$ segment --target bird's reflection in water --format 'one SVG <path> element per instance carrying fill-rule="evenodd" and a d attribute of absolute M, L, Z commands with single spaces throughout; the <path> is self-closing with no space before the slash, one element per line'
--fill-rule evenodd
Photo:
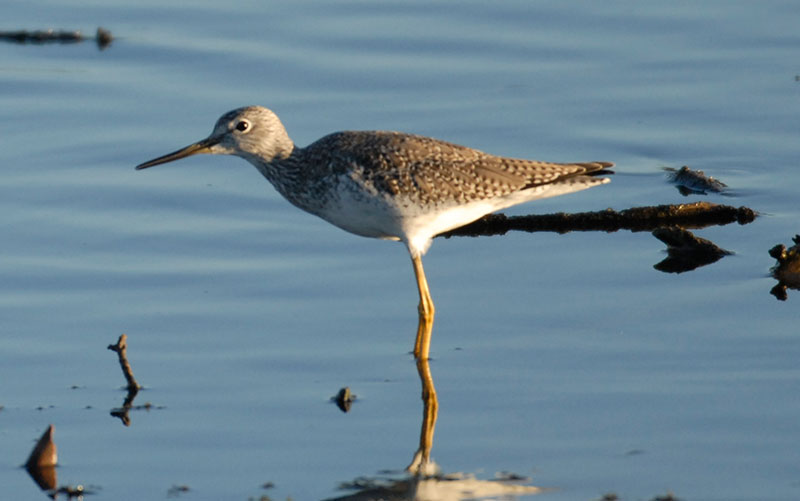
<path fill-rule="evenodd" d="M 416 364 L 422 387 L 423 413 L 419 442 L 419 446 L 410 464 L 406 469 L 411 474 L 417 476 L 426 476 L 434 473 L 435 467 L 431 460 L 431 452 L 436 422 L 438 414 L 438 400 L 430 368 L 428 358 L 421 358 L 416 360 Z"/>
<path fill-rule="evenodd" d="M 438 413 L 438 400 L 428 360 L 427 358 L 417 358 L 416 364 L 422 387 L 423 415 L 418 448 L 404 474 L 398 478 L 378 477 L 363 477 L 343 485 L 342 489 L 351 489 L 356 491 L 348 495 L 329 499 L 325 501 L 402 501 L 451 501 L 470 500 L 501 496 L 505 499 L 512 499 L 516 496 L 529 495 L 541 492 L 541 488 L 520 484 L 528 479 L 515 476 L 508 476 L 491 480 L 479 480 L 468 474 L 458 473 L 444 473 L 431 459 L 435 427 Z M 432 323 L 424 323 L 420 320 L 419 330 L 425 329 L 424 335 L 430 336 L 432 329 Z"/>

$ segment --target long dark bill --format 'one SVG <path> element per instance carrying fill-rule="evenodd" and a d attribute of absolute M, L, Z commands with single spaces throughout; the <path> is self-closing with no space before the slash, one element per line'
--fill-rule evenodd
<path fill-rule="evenodd" d="M 210 137 L 176 151 L 143 163 L 137 166 L 136 165 L 136 170 L 140 170 L 161 164 L 167 163 L 197 154 L 202 154 L 211 153 L 210 148 L 219 143 L 220 138 L 216 137 Z"/>

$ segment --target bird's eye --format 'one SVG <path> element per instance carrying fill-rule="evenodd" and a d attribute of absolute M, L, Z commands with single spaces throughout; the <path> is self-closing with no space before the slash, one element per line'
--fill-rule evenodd
<path fill-rule="evenodd" d="M 241 132 L 245 132 L 250 129 L 250 124 L 249 122 L 245 120 L 241 120 L 235 125 L 235 129 Z"/>

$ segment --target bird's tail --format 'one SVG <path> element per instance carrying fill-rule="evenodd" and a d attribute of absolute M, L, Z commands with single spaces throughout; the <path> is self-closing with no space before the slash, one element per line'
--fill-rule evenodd
<path fill-rule="evenodd" d="M 615 165 L 613 162 L 597 161 L 593 162 L 585 162 L 572 164 L 580 166 L 587 170 L 581 174 L 584 175 L 593 176 L 606 175 L 610 175 L 614 174 L 614 171 L 610 169 Z"/>

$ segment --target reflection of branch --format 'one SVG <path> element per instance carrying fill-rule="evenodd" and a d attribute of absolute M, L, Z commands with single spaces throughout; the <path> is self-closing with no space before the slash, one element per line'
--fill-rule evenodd
<path fill-rule="evenodd" d="M 126 353 L 127 345 L 127 338 L 126 334 L 121 334 L 116 345 L 109 345 L 107 349 L 117 352 L 120 365 L 127 382 L 127 388 L 130 392 L 133 389 L 137 390 L 141 388 L 135 379 L 130 364 L 127 359 Z"/>
<path fill-rule="evenodd" d="M 745 207 L 734 207 L 704 202 L 681 204 L 639 207 L 618 211 L 610 209 L 603 211 L 570 214 L 562 213 L 542 215 L 515 216 L 509 217 L 502 214 L 490 214 L 470 224 L 442 234 L 448 238 L 452 236 L 484 236 L 501 235 L 511 230 L 533 232 L 546 231 L 563 233 L 571 231 L 602 231 L 611 232 L 625 229 L 633 231 L 651 231 L 657 228 L 676 225 L 686 228 L 700 228 L 712 225 L 723 225 L 735 222 L 746 224 L 752 222 L 757 214 L 752 209 Z"/>
<path fill-rule="evenodd" d="M 138 393 L 138 388 L 129 388 L 124 401 L 122 407 L 113 409 L 110 412 L 111 415 L 120 419 L 124 426 L 130 426 L 131 420 L 128 412 L 133 408 L 133 402 Z M 150 408 L 149 403 L 142 406 L 137 406 L 137 408 Z"/>
<path fill-rule="evenodd" d="M 693 270 L 699 267 L 716 262 L 724 256 L 732 253 L 707 240 L 696 236 L 687 230 L 677 227 L 666 227 L 654 230 L 653 235 L 667 245 L 668 257 L 653 267 L 659 271 L 673 273 L 679 273 Z"/>

